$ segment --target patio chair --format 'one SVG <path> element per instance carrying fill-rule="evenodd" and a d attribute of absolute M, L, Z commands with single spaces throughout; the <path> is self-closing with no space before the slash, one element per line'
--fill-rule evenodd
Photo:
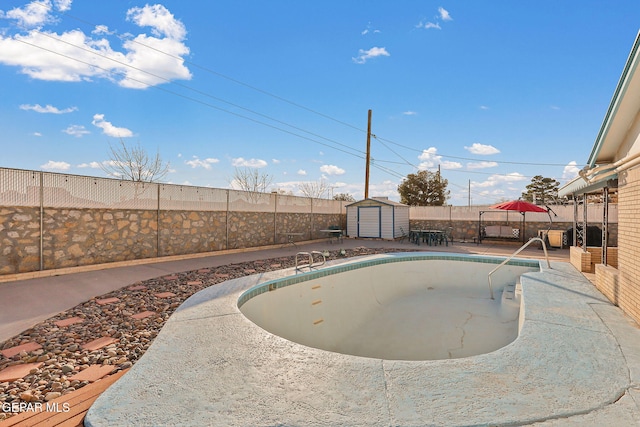
<path fill-rule="evenodd" d="M 332 233 L 330 237 L 331 242 L 334 238 L 336 241 L 336 243 L 344 241 L 343 240 L 343 231 L 341 226 L 337 225 L 332 225 L 327 228 L 329 230 L 335 230 L 336 232 L 337 233 Z"/>
<path fill-rule="evenodd" d="M 445 231 L 445 236 L 448 242 L 448 243 L 453 244 L 454 239 L 453 236 L 453 227 L 447 227 Z"/>
<path fill-rule="evenodd" d="M 398 227 L 400 228 L 401 235 L 400 239 L 400 243 L 402 243 L 406 240 L 410 240 L 409 236 L 404 230 L 402 226 Z"/>

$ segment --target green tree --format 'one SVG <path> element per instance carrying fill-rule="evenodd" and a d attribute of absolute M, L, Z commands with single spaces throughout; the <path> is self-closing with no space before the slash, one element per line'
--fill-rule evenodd
<path fill-rule="evenodd" d="M 409 174 L 398 187 L 398 191 L 401 197 L 400 202 L 412 206 L 443 206 L 449 197 L 451 191 L 447 190 L 448 180 L 442 178 L 439 172 L 431 172 L 424 170 L 414 174 Z"/>
<path fill-rule="evenodd" d="M 531 183 L 526 186 L 527 191 L 522 193 L 522 199 L 537 204 L 549 204 L 555 202 L 558 196 L 558 191 L 560 183 L 556 180 L 552 178 L 547 178 L 540 175 L 537 175 L 532 178 Z"/>

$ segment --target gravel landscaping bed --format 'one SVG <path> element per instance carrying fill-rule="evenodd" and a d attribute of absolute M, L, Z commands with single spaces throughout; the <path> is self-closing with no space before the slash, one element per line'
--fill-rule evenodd
<path fill-rule="evenodd" d="M 27 343 L 38 343 L 41 349 L 21 352 L 9 358 L 0 355 L 0 371 L 13 365 L 42 362 L 42 366 L 32 369 L 30 374 L 19 380 L 0 383 L 0 420 L 13 415 L 9 407 L 14 408 L 22 402 L 28 403 L 45 402 L 78 389 L 88 384 L 87 380 L 73 379 L 73 376 L 93 365 L 113 365 L 112 374 L 130 367 L 143 355 L 169 317 L 188 297 L 205 288 L 232 279 L 258 273 L 293 267 L 295 263 L 294 255 L 178 273 L 136 283 L 90 300 L 51 318 L 0 344 L 0 351 Z M 350 249 L 329 251 L 327 260 L 390 252 L 389 249 L 361 248 Z M 97 350 L 86 349 L 82 346 L 102 337 L 112 338 L 113 342 Z M 56 322 L 74 318 L 77 323 L 59 327 Z M 112 302 L 104 302 L 110 298 L 118 298 Z"/>

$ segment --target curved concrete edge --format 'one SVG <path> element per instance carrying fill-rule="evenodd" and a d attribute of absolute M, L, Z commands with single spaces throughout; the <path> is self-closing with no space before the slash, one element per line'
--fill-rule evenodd
<path fill-rule="evenodd" d="M 347 356 L 306 347 L 270 334 L 246 319 L 237 309 L 237 299 L 243 291 L 259 283 L 293 273 L 287 270 L 233 280 L 204 290 L 188 299 L 172 316 L 147 352 L 126 375 L 104 393 L 91 408 L 85 419 L 86 426 L 157 425 L 348 425 L 513 425 L 540 422 L 553 423 L 562 420 L 606 414 L 608 422 L 640 418 L 633 391 L 628 358 L 612 324 L 618 325 L 626 319 L 569 263 L 553 263 L 553 269 L 522 275 L 525 318 L 520 336 L 510 345 L 489 354 L 462 359 L 416 362 L 394 361 Z M 640 342 L 638 329 L 625 331 L 629 342 Z M 604 311 L 608 318 L 604 321 L 598 311 Z M 637 349 L 632 345 L 626 345 L 631 353 Z"/>

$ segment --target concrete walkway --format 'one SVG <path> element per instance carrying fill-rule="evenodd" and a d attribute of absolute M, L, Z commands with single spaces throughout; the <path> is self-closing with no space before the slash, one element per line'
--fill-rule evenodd
<path fill-rule="evenodd" d="M 162 276 L 167 274 L 250 261 L 294 255 L 299 251 L 305 251 L 344 248 L 352 248 L 363 246 L 374 248 L 409 249 L 504 255 L 510 254 L 519 247 L 511 245 L 481 245 L 457 243 L 449 246 L 417 246 L 407 242 L 401 243 L 392 241 L 346 239 L 341 243 L 331 244 L 326 240 L 307 242 L 302 244 L 270 247 L 258 250 L 225 251 L 205 256 L 200 255 L 148 260 L 109 264 L 71 269 L 14 275 L 14 281 L 6 281 L 7 277 L 0 276 L 0 343 L 57 314 L 96 297 L 121 288 L 136 282 Z M 555 260 L 568 260 L 568 249 L 549 252 Z M 520 256 L 542 257 L 542 251 L 531 247 Z M 42 274 L 47 276 L 31 278 Z"/>

